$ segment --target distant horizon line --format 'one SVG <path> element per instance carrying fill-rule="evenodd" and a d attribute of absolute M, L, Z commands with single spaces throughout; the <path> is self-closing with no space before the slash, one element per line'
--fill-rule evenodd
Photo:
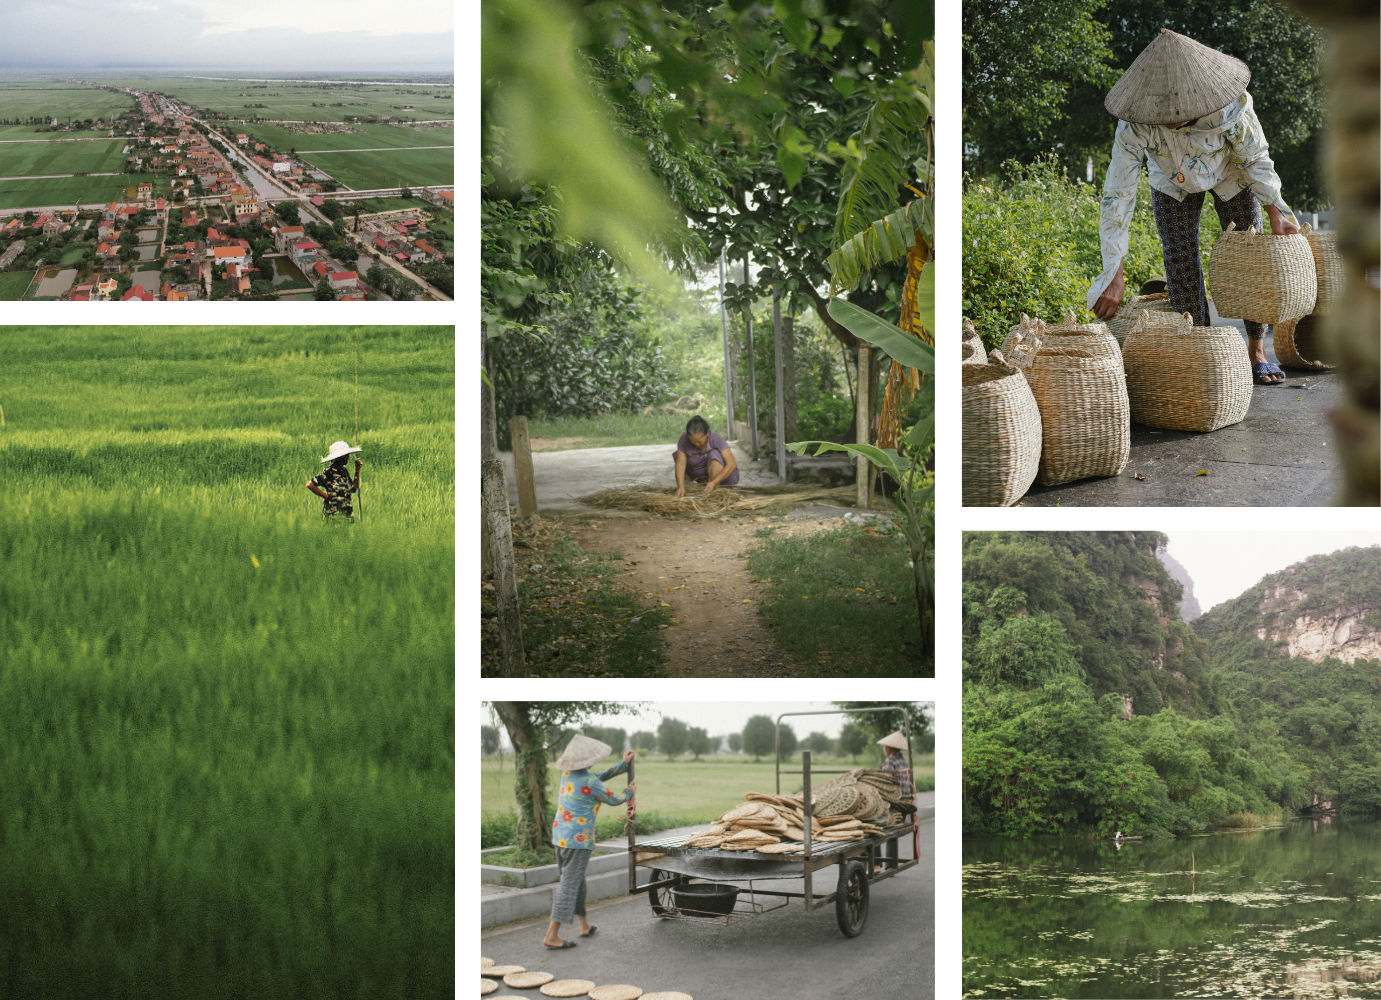
<path fill-rule="evenodd" d="M 257 72 L 290 72 L 263 68 L 239 70 L 222 67 L 134 66 L 106 66 L 78 66 L 56 67 L 49 66 L 9 67 L 0 72 L 0 81 L 27 73 L 131 73 L 136 71 L 169 75 L 177 73 L 192 77 L 193 71 L 204 74 L 214 72 L 245 74 Z M 357 73 L 353 79 L 348 72 L 319 70 L 295 76 L 285 76 L 278 78 L 260 78 L 241 75 L 221 78 L 201 77 L 206 79 L 245 80 L 255 82 L 298 82 L 318 79 L 324 82 L 369 82 L 364 78 L 369 75 L 390 75 L 400 77 L 417 77 L 442 76 L 454 86 L 454 70 L 400 70 L 377 68 L 365 73 Z M 326 79 L 330 75 L 344 78 L 338 81 Z"/>

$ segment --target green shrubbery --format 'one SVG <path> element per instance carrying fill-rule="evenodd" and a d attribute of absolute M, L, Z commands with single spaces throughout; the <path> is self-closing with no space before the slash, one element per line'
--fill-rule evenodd
<path fill-rule="evenodd" d="M 1088 285 L 1102 270 L 1098 225 L 1101 186 L 1071 182 L 1052 156 L 1025 167 L 1010 161 L 1004 165 L 1004 180 L 970 180 L 963 198 L 963 314 L 974 322 L 989 349 L 999 346 L 1022 313 L 1051 322 L 1061 319 L 1062 309 L 1073 308 L 1085 322 L 1093 319 L 1084 306 Z M 1165 273 L 1151 202 L 1151 189 L 1144 179 L 1139 187 L 1125 267 L 1127 292 L 1134 295 L 1143 281 Z M 1208 196 L 1200 223 L 1201 250 L 1206 273 L 1208 253 L 1220 230 Z"/>

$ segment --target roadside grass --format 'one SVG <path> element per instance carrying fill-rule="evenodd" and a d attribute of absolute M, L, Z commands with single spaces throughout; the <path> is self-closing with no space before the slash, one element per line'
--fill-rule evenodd
<path fill-rule="evenodd" d="M 447 992 L 454 978 L 454 328 L 368 327 L 359 333 L 366 517 L 360 524 L 325 524 L 303 484 L 328 443 L 353 431 L 354 329 L 335 327 L 8 327 L 0 386 L 8 424 L 0 436 L 0 610 L 0 979 L 14 996 L 78 997 L 138 994 L 160 981 L 186 996 L 424 996 Z"/>
<path fill-rule="evenodd" d="M 757 612 L 772 629 L 776 643 L 803 662 L 813 666 L 817 676 L 933 676 L 934 664 L 920 661 L 921 638 L 916 613 L 913 579 L 903 538 L 899 533 L 876 534 L 860 527 L 848 525 L 807 534 L 786 534 L 779 525 L 756 531 L 759 541 L 748 553 L 747 566 L 765 592 Z"/>
<path fill-rule="evenodd" d="M 723 411 L 704 405 L 700 411 L 672 414 L 658 413 L 646 415 L 640 413 L 585 417 L 529 418 L 529 437 L 550 440 L 563 439 L 559 448 L 536 446 L 533 450 L 561 450 L 658 444 L 665 444 L 668 449 L 668 463 L 689 418 L 697 412 L 706 418 L 717 433 L 724 433 Z"/>
<path fill-rule="evenodd" d="M 639 831 L 644 831 L 644 821 L 648 820 L 647 832 L 652 832 L 651 814 L 666 822 L 662 829 L 710 822 L 742 800 L 746 792 L 773 793 L 776 788 L 774 764 L 770 756 L 756 763 L 751 756 L 734 754 L 707 755 L 697 761 L 688 756 L 670 761 L 663 755 L 639 752 L 635 762 Z M 517 814 L 513 789 L 515 773 L 512 757 L 482 756 L 480 763 L 481 810 L 488 818 Z M 857 757 L 812 754 L 812 768 L 835 770 L 880 766 L 881 750 L 872 745 Z M 916 787 L 920 792 L 934 789 L 934 753 L 914 755 Z M 781 787 L 784 794 L 795 794 L 802 789 L 801 775 L 782 775 Z M 604 811 L 613 811 L 610 821 L 622 827 L 623 813 L 621 807 L 605 806 L 596 831 L 604 837 Z M 620 757 L 611 756 L 590 769 L 597 774 L 615 765 Z M 801 757 L 798 751 L 789 762 L 783 759 L 782 770 L 801 770 Z M 548 788 L 554 790 L 561 774 L 554 766 L 549 768 Z M 626 786 L 626 776 L 618 775 L 608 783 L 616 791 Z M 511 839 L 492 844 L 507 847 Z"/>
<path fill-rule="evenodd" d="M 516 518 L 513 526 L 524 653 L 535 676 L 657 676 L 665 659 L 660 627 L 671 624 L 670 612 L 643 607 L 636 592 L 618 580 L 621 552 L 588 552 L 582 549 L 568 530 L 549 517 L 535 529 Z M 496 676 L 502 658 L 493 585 L 486 581 L 481 600 L 481 676 Z"/>
<path fill-rule="evenodd" d="M 481 812 L 481 849 L 511 846 L 516 840 L 517 812 L 512 810 L 504 812 Z M 625 807 L 605 805 L 596 821 L 596 843 L 618 840 L 627 836 Z M 638 836 L 651 835 L 688 824 L 679 818 L 643 808 L 641 790 L 638 798 L 637 831 Z M 544 829 L 549 829 L 554 818 L 555 788 L 553 783 L 549 799 L 549 808 Z M 623 786 L 622 779 L 616 779 L 612 784 L 616 791 Z M 486 863 L 503 864 L 503 862 L 492 862 L 486 859 Z"/>
<path fill-rule="evenodd" d="M 35 272 L 31 271 L 9 272 L 0 273 L 0 301 L 17 301 L 21 299 L 33 278 Z"/>
<path fill-rule="evenodd" d="M 115 176 L 99 176 L 48 178 L 28 178 L 0 181 L 0 208 L 51 207 L 80 203 L 88 206 L 95 202 L 122 199 L 126 188 L 141 181 L 149 181 L 156 184 L 155 191 L 166 190 L 167 178 L 155 179 L 156 175 L 140 174 L 120 174 Z"/>
<path fill-rule="evenodd" d="M 454 145 L 454 129 L 419 128 L 414 132 L 409 126 L 385 124 L 353 123 L 349 127 L 360 130 L 347 133 L 292 133 L 286 127 L 263 123 L 253 123 L 235 131 L 242 131 L 256 141 L 263 142 L 285 152 L 293 147 L 302 152 L 385 147 L 406 149 L 410 146 L 429 146 Z"/>
<path fill-rule="evenodd" d="M 454 180 L 454 147 L 439 149 L 404 148 L 378 152 L 332 152 L 298 153 L 300 158 L 330 174 L 340 183 L 357 190 L 393 187 L 401 183 L 413 186 L 449 184 Z"/>
<path fill-rule="evenodd" d="M 125 162 L 124 147 L 130 140 L 121 138 L 104 141 L 92 140 L 61 142 L 25 142 L 0 144 L 0 176 L 29 176 L 41 174 L 63 174 L 118 171 Z M 50 138 L 71 138 L 64 134 L 56 134 Z"/>

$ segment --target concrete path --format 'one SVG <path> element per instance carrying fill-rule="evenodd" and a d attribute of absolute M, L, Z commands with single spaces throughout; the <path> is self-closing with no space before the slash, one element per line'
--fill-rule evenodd
<path fill-rule="evenodd" d="M 534 477 L 539 510 L 591 510 L 574 499 L 606 488 L 644 482 L 663 487 L 675 487 L 675 476 L 672 455 L 676 448 L 675 441 L 665 444 L 537 452 L 533 454 Z M 770 460 L 746 461 L 746 456 L 735 450 L 735 456 L 740 464 L 740 486 L 776 486 L 780 482 Z M 515 507 L 519 504 L 512 452 L 506 452 L 500 455 L 505 464 L 511 502 Z M 730 442 L 737 449 L 738 441 Z"/>
<path fill-rule="evenodd" d="M 1285 382 L 1272 386 L 1253 385 L 1251 406 L 1243 422 L 1207 434 L 1156 429 L 1133 423 L 1131 429 L 1131 458 L 1121 477 L 1087 479 L 1048 488 L 1036 484 L 1016 506 L 1266 506 L 1330 506 L 1342 487 L 1343 475 L 1333 442 L 1333 429 L 1325 414 L 1345 400 L 1342 379 L 1336 371 L 1300 372 L 1287 369 Z M 1242 321 L 1219 318 L 1214 310 L 1210 323 L 1245 330 Z M 1268 360 L 1276 361 L 1269 332 L 1265 344 Z"/>
<path fill-rule="evenodd" d="M 919 831 L 921 865 L 871 886 L 869 917 L 860 937 L 848 939 L 838 930 L 833 904 L 807 914 L 801 900 L 789 900 L 787 907 L 727 926 L 690 919 L 660 920 L 653 916 L 645 895 L 616 897 L 587 905 L 590 922 L 599 928 L 596 936 L 583 940 L 573 928 L 563 928 L 562 936 L 579 944 L 574 950 L 546 950 L 541 943 L 547 915 L 483 931 L 480 954 L 500 964 L 516 964 L 563 978 L 584 978 L 600 984 L 632 984 L 648 992 L 677 990 L 701 1000 L 797 1000 L 820 997 L 891 997 L 926 1000 L 934 996 L 934 820 L 922 820 Z M 832 871 L 816 874 L 815 889 L 833 892 Z M 801 892 L 801 881 L 786 880 L 762 887 Z M 758 897 L 772 906 L 781 901 Z M 501 989 L 495 996 L 517 992 Z"/>

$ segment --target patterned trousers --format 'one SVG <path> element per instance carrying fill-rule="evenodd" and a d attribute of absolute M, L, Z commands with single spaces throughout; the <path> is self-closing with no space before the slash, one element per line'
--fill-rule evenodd
<path fill-rule="evenodd" d="M 551 920 L 559 924 L 570 924 L 575 915 L 585 916 L 586 872 L 592 851 L 588 849 L 562 848 L 556 846 L 555 850 L 560 876 L 559 886 L 553 897 Z"/>
<path fill-rule="evenodd" d="M 1152 200 L 1157 228 L 1162 245 L 1169 300 L 1175 313 L 1191 313 L 1197 326 L 1209 326 L 1209 309 L 1200 257 L 1199 224 L 1205 192 L 1188 194 L 1182 202 L 1153 189 Z M 1221 227 L 1226 229 L 1229 223 L 1235 223 L 1238 231 L 1262 228 L 1262 208 L 1254 192 L 1246 188 L 1231 200 L 1224 200 L 1213 194 L 1214 205 Z M 1265 325 L 1251 321 L 1244 321 L 1248 337 L 1256 341 L 1264 337 Z"/>

